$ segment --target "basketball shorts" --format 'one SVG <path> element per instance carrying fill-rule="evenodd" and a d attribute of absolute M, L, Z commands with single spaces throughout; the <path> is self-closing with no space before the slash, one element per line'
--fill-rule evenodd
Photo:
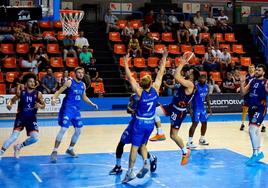
<path fill-rule="evenodd" d="M 201 111 L 195 110 L 197 111 L 193 111 L 192 122 L 207 122 L 208 116 L 206 111 L 204 110 L 205 111 Z"/>
<path fill-rule="evenodd" d="M 83 123 L 81 117 L 80 111 L 78 109 L 68 108 L 61 108 L 58 117 L 58 123 L 61 127 L 70 128 L 68 127 L 72 124 L 76 128 L 81 128 L 83 127 Z"/>
<path fill-rule="evenodd" d="M 260 126 L 262 123 L 266 115 L 267 107 L 265 106 L 251 106 L 253 107 L 249 107 L 248 114 L 249 121 L 249 125 L 255 125 Z"/>
<path fill-rule="evenodd" d="M 31 132 L 35 131 L 38 132 L 39 130 L 37 123 L 37 121 L 36 116 L 24 117 L 26 116 L 17 115 L 15 121 L 13 130 L 17 130 L 21 131 L 25 128 L 24 127 L 26 128 L 27 136 L 29 136 Z"/>
<path fill-rule="evenodd" d="M 133 126 L 135 119 L 136 118 L 132 118 L 127 127 L 124 131 L 121 136 L 120 142 L 124 143 L 125 144 L 130 144 L 131 142 L 131 138 L 133 137 L 131 137 L 133 133 Z"/>
<path fill-rule="evenodd" d="M 133 131 L 131 137 L 131 141 L 132 145 L 137 146 L 135 147 L 140 147 L 141 145 L 146 144 L 154 128 L 155 121 L 154 119 L 148 120 L 144 120 L 135 118 L 133 125 Z"/>

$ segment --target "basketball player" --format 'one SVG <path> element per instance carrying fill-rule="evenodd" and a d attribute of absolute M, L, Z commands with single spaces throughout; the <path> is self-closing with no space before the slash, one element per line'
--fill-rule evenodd
<path fill-rule="evenodd" d="M 206 75 L 200 75 L 198 81 L 196 85 L 196 89 L 194 97 L 191 103 L 191 113 L 190 113 L 192 117 L 192 125 L 189 131 L 189 137 L 187 145 L 188 148 L 193 149 L 197 147 L 193 144 L 193 136 L 196 128 L 199 122 L 201 122 L 201 136 L 199 140 L 199 144 L 202 145 L 209 145 L 209 144 L 205 139 L 204 137 L 207 129 L 207 113 L 205 107 L 205 101 L 208 106 L 208 109 L 210 113 L 210 116 L 212 113 L 210 103 L 209 92 L 209 88 L 207 83 L 206 82 Z"/>
<path fill-rule="evenodd" d="M 160 105 L 156 110 L 156 122 L 160 122 L 159 116 L 164 115 L 170 117 L 171 124 L 170 131 L 170 136 L 173 141 L 177 144 L 182 151 L 181 165 L 187 165 L 190 154 L 190 151 L 185 146 L 182 139 L 178 135 L 178 133 L 182 123 L 185 118 L 187 114 L 187 106 L 191 101 L 194 95 L 194 89 L 195 91 L 194 82 L 195 78 L 198 78 L 199 73 L 195 70 L 191 70 L 186 73 L 185 78 L 183 77 L 182 72 L 183 67 L 187 64 L 190 59 L 191 59 L 192 55 L 188 58 L 187 56 L 189 53 L 185 53 L 182 57 L 181 61 L 176 70 L 175 75 L 175 79 L 176 83 L 174 90 L 174 95 L 171 103 L 167 105 Z M 158 125 L 161 123 L 157 124 Z"/>
<path fill-rule="evenodd" d="M 244 122 L 246 121 L 246 114 L 248 111 L 248 100 L 249 96 L 248 95 L 250 94 L 246 94 L 244 97 L 244 101 L 242 107 L 242 123 L 240 129 L 242 131 L 244 130 L 245 126 Z M 255 66 L 253 64 L 248 67 L 248 74 L 246 76 L 246 83 L 244 84 L 247 84 L 254 78 L 255 74 Z M 266 128 L 263 124 L 261 131 L 262 132 L 266 132 Z"/>
<path fill-rule="evenodd" d="M 71 140 L 69 148 L 66 150 L 66 154 L 68 154 L 73 157 L 77 157 L 73 149 L 78 140 L 80 135 L 81 129 L 83 127 L 83 123 L 81 119 L 80 111 L 79 106 L 82 98 L 87 104 L 92 106 L 98 110 L 98 106 L 91 101 L 86 95 L 85 90 L 85 85 L 82 81 L 84 74 L 84 69 L 80 67 L 76 67 L 74 71 L 75 71 L 75 79 L 67 80 L 61 88 L 56 92 L 52 98 L 52 105 L 55 105 L 59 95 L 64 92 L 66 95 L 63 100 L 58 117 L 58 122 L 61 128 L 57 135 L 53 151 L 51 155 L 51 162 L 55 163 L 57 160 L 57 154 L 58 148 L 65 133 L 69 127 L 72 122 L 73 127 L 74 125 L 75 130 Z"/>
<path fill-rule="evenodd" d="M 253 154 L 249 160 L 247 161 L 247 165 L 250 165 L 255 163 L 264 158 L 264 153 L 260 151 L 261 145 L 261 139 L 260 132 L 259 128 L 265 118 L 267 105 L 266 104 L 266 99 L 268 88 L 267 81 L 264 77 L 266 71 L 266 67 L 263 65 L 258 65 L 256 68 L 255 74 L 255 78 L 253 78 L 245 87 L 245 77 L 241 77 L 241 83 L 240 85 L 242 97 L 248 94 L 248 106 L 249 128 L 249 133 L 253 150 Z"/>
<path fill-rule="evenodd" d="M 25 126 L 28 138 L 20 144 L 14 145 L 14 156 L 19 159 L 19 152 L 23 147 L 28 146 L 37 142 L 39 134 L 38 135 L 38 130 L 36 114 L 38 109 L 45 109 L 45 104 L 41 92 L 35 90 L 36 84 L 36 79 L 37 81 L 36 75 L 32 73 L 27 73 L 29 74 L 24 75 L 22 80 L 26 87 L 22 90 L 18 90 L 13 98 L 8 101 L 7 105 L 7 109 L 11 111 L 13 104 L 15 104 L 17 100 L 19 100 L 18 107 L 18 112 L 16 116 L 14 127 L 11 135 L 4 143 L 1 149 L 0 154 L 0 160 L 4 153 L 9 147 L 13 143 L 16 141 Z"/>
<path fill-rule="evenodd" d="M 150 167 L 148 159 L 148 154 L 146 146 L 148 139 L 154 128 L 155 120 L 155 113 L 156 107 L 158 103 L 158 93 L 161 86 L 163 74 L 164 74 L 166 63 L 166 59 L 168 54 L 166 48 L 163 53 L 162 62 L 154 83 L 153 84 L 151 76 L 147 75 L 142 78 L 141 77 L 140 86 L 133 77 L 130 70 L 128 66 L 128 62 L 129 54 L 126 55 L 124 59 L 125 71 L 131 85 L 132 89 L 137 95 L 139 98 L 135 119 L 133 125 L 133 131 L 131 137 L 131 144 L 132 144 L 129 157 L 129 165 L 128 170 L 122 183 L 126 183 L 132 180 L 136 177 L 133 170 L 135 163 L 137 155 L 138 150 L 140 147 L 142 157 L 144 161 L 143 167 L 137 175 L 138 178 L 143 178 L 148 171 Z"/>
<path fill-rule="evenodd" d="M 109 174 L 112 175 L 116 175 L 121 173 L 122 172 L 121 165 L 121 158 L 124 151 L 124 147 L 126 143 L 127 144 L 131 143 L 131 137 L 133 130 L 133 124 L 135 120 L 135 116 L 137 108 L 137 103 L 138 105 L 139 98 L 136 94 L 132 94 L 130 97 L 130 98 L 127 109 L 127 113 L 131 114 L 131 121 L 130 121 L 128 126 L 123 133 L 121 137 L 120 141 L 117 146 L 116 151 L 116 163 L 115 167 L 111 170 Z M 156 156 L 152 155 L 148 152 L 148 159 L 150 159 L 150 171 L 154 173 L 157 167 L 157 160 Z M 137 153 L 141 154 L 139 149 Z"/>

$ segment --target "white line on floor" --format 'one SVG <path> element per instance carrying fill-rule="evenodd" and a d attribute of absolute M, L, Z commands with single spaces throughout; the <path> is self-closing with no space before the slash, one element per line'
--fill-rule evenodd
<path fill-rule="evenodd" d="M 41 183 L 43 182 L 41 178 L 36 174 L 37 173 L 33 171 L 32 174 L 37 180 L 40 184 Z"/>

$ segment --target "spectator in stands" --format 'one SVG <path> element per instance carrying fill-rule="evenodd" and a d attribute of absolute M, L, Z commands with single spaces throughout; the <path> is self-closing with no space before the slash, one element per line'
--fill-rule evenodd
<path fill-rule="evenodd" d="M 185 22 L 181 21 L 179 24 L 178 28 L 177 33 L 178 42 L 181 44 L 182 43 L 189 43 L 189 31 L 185 24 Z"/>
<path fill-rule="evenodd" d="M 93 97 L 94 95 L 94 88 L 91 87 L 91 80 L 88 70 L 87 72 L 87 69 L 85 73 L 82 81 L 85 83 L 86 87 L 86 95 L 89 97 Z"/>
<path fill-rule="evenodd" d="M 28 72 L 35 72 L 33 73 L 38 74 L 38 69 L 39 63 L 37 61 L 37 56 L 35 47 L 31 47 L 29 51 L 29 54 L 22 59 L 21 62 L 21 67 L 24 68 L 29 68 Z"/>
<path fill-rule="evenodd" d="M 240 78 L 241 74 L 240 76 L 240 70 L 238 69 L 236 69 L 232 72 L 234 81 L 235 89 L 236 93 L 238 90 L 239 87 L 240 89 Z"/>
<path fill-rule="evenodd" d="M 235 62 L 231 60 L 231 61 L 228 66 L 227 69 L 228 72 L 232 72 L 237 68 Z"/>
<path fill-rule="evenodd" d="M 77 54 L 74 48 L 74 40 L 73 40 L 71 35 L 66 35 L 62 42 L 63 42 L 63 53 L 64 55 L 63 58 L 65 62 L 67 57 L 69 55 L 71 55 L 76 58 L 77 56 Z"/>
<path fill-rule="evenodd" d="M 154 48 L 154 39 L 152 38 L 148 35 L 147 35 L 143 38 L 142 43 L 142 50 L 143 54 L 145 54 L 151 56 L 153 52 Z"/>
<path fill-rule="evenodd" d="M 114 15 L 112 14 L 112 10 L 110 9 L 108 9 L 105 16 L 104 20 L 106 25 L 106 33 L 108 34 L 112 28 L 114 30 L 119 30 L 119 28 L 116 24 L 116 21 L 119 19 Z"/>
<path fill-rule="evenodd" d="M 151 11 L 146 15 L 145 15 L 144 19 L 144 23 L 147 24 L 150 29 L 151 30 L 155 31 L 155 25 L 154 27 L 155 23 L 154 11 L 153 10 L 149 10 Z"/>
<path fill-rule="evenodd" d="M 206 22 L 205 22 L 207 27 L 208 27 L 211 33 L 215 33 L 217 30 L 217 22 L 215 18 L 214 19 L 213 14 L 211 11 L 208 15 L 207 19 L 206 17 Z"/>
<path fill-rule="evenodd" d="M 19 72 L 18 74 L 14 79 L 12 83 L 9 87 L 10 88 L 9 91 L 10 94 L 15 94 L 15 93 L 17 94 L 20 90 L 24 89 L 24 84 L 22 84 L 22 80 L 23 76 L 22 72 Z"/>
<path fill-rule="evenodd" d="M 220 62 L 226 69 L 228 67 L 231 62 L 231 57 L 230 53 L 229 53 L 227 48 L 224 48 L 222 53 L 220 57 Z"/>
<path fill-rule="evenodd" d="M 172 74 L 172 70 L 170 67 L 166 72 L 166 73 L 163 77 L 163 94 L 168 95 L 166 96 L 171 96 L 173 93 L 173 89 L 175 84 L 175 80 L 173 75 Z"/>
<path fill-rule="evenodd" d="M 202 31 L 208 32 L 209 28 L 205 26 L 204 19 L 201 15 L 200 11 L 197 11 L 196 14 L 193 19 L 194 24 L 196 25 L 200 33 Z"/>
<path fill-rule="evenodd" d="M 30 35 L 31 34 L 33 36 L 33 40 L 42 40 L 42 36 L 39 26 L 37 22 L 33 22 L 31 29 Z"/>
<path fill-rule="evenodd" d="M 223 10 L 220 11 L 220 16 L 218 18 L 218 27 L 219 27 L 221 31 L 225 32 L 229 30 L 232 30 L 230 26 L 228 24 L 229 19 L 228 16 L 225 15 Z"/>
<path fill-rule="evenodd" d="M 225 93 L 235 93 L 236 91 L 235 89 L 235 85 L 233 76 L 231 72 L 227 72 L 227 76 L 223 81 L 223 85 L 222 92 Z"/>
<path fill-rule="evenodd" d="M 47 70 L 47 74 L 42 78 L 41 83 L 42 81 L 43 93 L 46 94 L 54 94 L 56 92 L 58 84 L 56 79 L 51 68 L 48 68 Z"/>
<path fill-rule="evenodd" d="M 89 65 L 87 70 L 92 82 L 96 82 L 94 81 L 98 80 L 102 82 L 103 81 L 99 74 L 99 73 L 95 64 L 95 61 L 92 61 L 90 65 Z"/>
<path fill-rule="evenodd" d="M 92 53 L 89 51 L 87 46 L 84 46 L 81 53 L 79 55 L 80 62 L 82 66 L 86 69 L 88 68 L 89 65 L 90 67 L 91 60 L 93 57 Z"/>
<path fill-rule="evenodd" d="M 171 13 L 168 18 L 168 24 L 170 27 L 172 32 L 173 31 L 177 31 L 179 27 L 179 22 L 175 14 L 175 12 L 176 11 L 172 10 L 169 12 Z"/>
<path fill-rule="evenodd" d="M 62 87 L 66 81 L 71 80 L 69 79 L 73 79 L 69 76 L 69 71 L 68 70 L 64 70 L 63 75 L 63 77 L 59 80 L 58 84 L 58 88 Z"/>
<path fill-rule="evenodd" d="M 168 26 L 168 18 L 166 14 L 165 16 L 165 12 L 164 9 L 161 9 L 160 12 L 161 13 L 157 15 L 156 22 L 158 25 L 160 29 L 159 28 L 159 32 L 165 32 L 169 30 L 170 28 Z"/>
<path fill-rule="evenodd" d="M 124 42 L 129 41 L 131 36 L 132 34 L 132 37 L 135 33 L 135 30 L 134 29 L 130 27 L 130 23 L 129 21 L 127 25 L 122 31 L 121 36 Z"/>
<path fill-rule="evenodd" d="M 198 45 L 197 38 L 198 34 L 198 30 L 197 26 L 193 23 L 192 23 L 190 28 L 189 29 L 189 33 L 190 39 L 192 39 L 196 45 L 197 43 Z"/>
<path fill-rule="evenodd" d="M 49 62 L 48 56 L 44 48 L 43 47 L 39 47 L 36 52 L 36 59 L 38 62 L 37 61 L 38 66 L 38 70 L 41 71 L 45 70 L 45 68 L 49 65 L 48 61 Z"/>
<path fill-rule="evenodd" d="M 209 90 L 209 94 L 211 94 L 215 92 L 217 93 L 221 93 L 221 91 L 219 85 L 215 83 L 215 82 L 212 77 L 211 75 L 210 78 L 208 80 Z"/>
<path fill-rule="evenodd" d="M 213 55 L 212 48 L 210 47 L 208 47 L 208 49 L 204 56 L 202 64 L 203 64 L 204 70 L 208 72 L 213 71 L 219 70 L 219 65 L 216 61 L 216 58 L 214 53 Z"/>
<path fill-rule="evenodd" d="M 140 27 L 138 31 L 137 36 L 140 41 L 141 38 L 141 40 L 146 36 L 147 36 L 148 33 L 150 33 L 149 25 L 144 23 L 142 27 Z"/>
<path fill-rule="evenodd" d="M 25 32 L 26 26 L 17 22 L 13 24 L 12 25 L 12 31 L 16 41 L 19 43 L 29 43 L 31 39 L 31 35 Z"/>
<path fill-rule="evenodd" d="M 83 47 L 84 46 L 85 46 L 89 47 L 89 43 L 87 39 L 87 38 L 84 37 L 84 32 L 82 31 L 79 32 L 79 36 L 75 41 L 75 47 L 76 47 L 78 52 L 80 53 Z"/>
<path fill-rule="evenodd" d="M 142 55 L 142 51 L 140 47 L 138 39 L 137 40 L 136 36 L 132 36 L 131 34 L 128 46 L 128 53 L 132 54 L 134 58 L 135 57 L 137 56 L 141 57 Z"/>

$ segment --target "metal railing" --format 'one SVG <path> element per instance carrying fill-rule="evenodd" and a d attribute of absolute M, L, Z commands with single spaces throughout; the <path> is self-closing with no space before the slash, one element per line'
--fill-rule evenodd
<path fill-rule="evenodd" d="M 253 36 L 254 42 L 256 46 L 260 47 L 260 50 L 263 52 L 266 59 L 266 64 L 268 64 L 268 38 L 264 33 L 260 27 L 261 26 L 255 25 L 253 33 Z"/>

